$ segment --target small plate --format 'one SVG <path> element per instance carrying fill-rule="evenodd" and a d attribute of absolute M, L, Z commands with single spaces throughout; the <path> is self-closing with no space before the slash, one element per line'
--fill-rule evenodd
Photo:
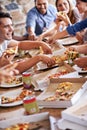
<path fill-rule="evenodd" d="M 63 45 L 72 45 L 78 43 L 78 39 L 77 41 L 76 37 L 66 37 L 68 38 L 60 39 L 59 38 L 58 42 Z"/>
<path fill-rule="evenodd" d="M 1 104 L 1 97 L 3 96 L 11 98 L 14 98 L 18 96 L 22 91 L 22 90 L 17 91 L 19 90 L 17 90 L 13 90 L 15 91 L 8 92 L 1 95 L 0 96 L 0 106 L 3 107 L 11 107 L 19 105 L 20 105 L 24 102 L 22 100 L 13 102 L 11 103 Z"/>
<path fill-rule="evenodd" d="M 6 88 L 15 87 L 19 86 L 23 84 L 23 82 L 21 81 L 18 83 L 16 83 L 16 81 L 11 82 L 13 83 L 2 83 L 1 82 L 0 87 Z M 18 79 L 22 78 L 22 76 L 16 76 L 16 79 Z"/>
<path fill-rule="evenodd" d="M 82 68 L 81 68 L 76 65 L 74 65 L 73 68 L 80 74 L 81 73 L 82 74 L 86 74 L 87 72 L 87 70 L 82 70 Z"/>
<path fill-rule="evenodd" d="M 80 73 L 83 74 L 87 74 L 87 70 L 81 70 L 80 72 L 79 70 L 79 75 Z"/>

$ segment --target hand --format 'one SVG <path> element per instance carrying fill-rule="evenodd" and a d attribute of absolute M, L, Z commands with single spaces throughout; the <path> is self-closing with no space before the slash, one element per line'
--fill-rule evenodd
<path fill-rule="evenodd" d="M 82 68 L 83 68 L 87 67 L 87 57 L 83 57 L 79 58 L 76 58 L 74 61 L 75 64 Z"/>
<path fill-rule="evenodd" d="M 17 65 L 17 63 L 13 63 L 15 64 L 10 64 L 5 66 L 0 69 L 0 82 L 2 82 L 6 80 L 12 78 L 10 77 L 14 77 L 12 76 L 15 75 L 19 73 L 19 71 L 15 69 Z"/>
<path fill-rule="evenodd" d="M 70 48 L 69 46 L 67 50 L 72 51 L 78 51 L 76 50 L 77 46 L 71 46 Z"/>
<path fill-rule="evenodd" d="M 72 23 L 70 21 L 70 20 L 67 14 L 65 14 L 67 13 L 63 11 L 61 15 L 60 11 L 58 14 L 57 12 L 57 19 L 58 19 L 65 22 L 67 25 Z"/>
<path fill-rule="evenodd" d="M 14 57 L 14 55 L 9 55 L 4 52 L 2 56 L 0 58 L 0 67 L 4 67 L 3 66 L 8 64 L 11 63 Z"/>
<path fill-rule="evenodd" d="M 33 40 L 31 41 L 37 40 L 37 38 L 35 34 L 29 34 L 28 36 L 28 40 Z"/>
<path fill-rule="evenodd" d="M 56 40 L 55 41 L 54 37 L 49 37 L 48 40 L 49 45 L 50 44 L 54 44 Z"/>
<path fill-rule="evenodd" d="M 39 35 L 36 39 L 38 41 L 42 41 L 43 39 L 43 35 Z"/>
<path fill-rule="evenodd" d="M 45 55 L 39 55 L 40 61 L 41 61 L 47 64 L 48 67 L 52 67 L 50 66 L 55 65 L 55 60 L 54 59 L 49 57 Z"/>
<path fill-rule="evenodd" d="M 42 49 L 45 54 L 52 54 L 52 50 L 51 50 L 51 47 L 47 43 L 43 42 L 41 44 Z M 43 43 L 43 44 L 42 44 Z"/>

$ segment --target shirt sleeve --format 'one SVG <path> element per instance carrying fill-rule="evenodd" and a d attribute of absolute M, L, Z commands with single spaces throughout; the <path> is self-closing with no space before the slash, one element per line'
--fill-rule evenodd
<path fill-rule="evenodd" d="M 73 9 L 73 13 L 75 18 L 75 23 L 81 21 L 81 16 L 77 8 L 76 7 Z"/>
<path fill-rule="evenodd" d="M 66 29 L 67 31 L 70 35 L 74 35 L 75 36 L 77 32 L 81 31 L 86 28 L 87 28 L 87 17 L 86 19 L 80 22 L 74 24 L 70 26 L 70 24 Z"/>
<path fill-rule="evenodd" d="M 30 10 L 27 15 L 26 22 L 26 29 L 27 31 L 28 27 L 33 27 L 35 29 L 36 24 L 35 20 L 36 22 L 36 12 L 35 14 L 34 10 Z"/>

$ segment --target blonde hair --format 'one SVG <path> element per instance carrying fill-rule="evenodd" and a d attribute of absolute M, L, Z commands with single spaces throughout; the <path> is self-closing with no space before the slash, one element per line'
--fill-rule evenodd
<path fill-rule="evenodd" d="M 75 6 L 72 4 L 71 0 L 67 0 L 67 1 L 69 5 L 69 11 L 68 16 L 72 24 L 76 22 L 76 19 L 74 15 L 73 10 Z M 58 0 L 56 0 L 55 4 L 57 8 L 57 6 Z"/>

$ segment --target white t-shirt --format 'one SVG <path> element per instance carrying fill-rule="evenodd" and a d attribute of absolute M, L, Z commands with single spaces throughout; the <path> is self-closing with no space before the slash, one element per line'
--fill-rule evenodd
<path fill-rule="evenodd" d="M 0 45 L 0 57 L 1 57 L 3 52 L 7 49 L 9 42 L 10 41 L 6 40 Z"/>

